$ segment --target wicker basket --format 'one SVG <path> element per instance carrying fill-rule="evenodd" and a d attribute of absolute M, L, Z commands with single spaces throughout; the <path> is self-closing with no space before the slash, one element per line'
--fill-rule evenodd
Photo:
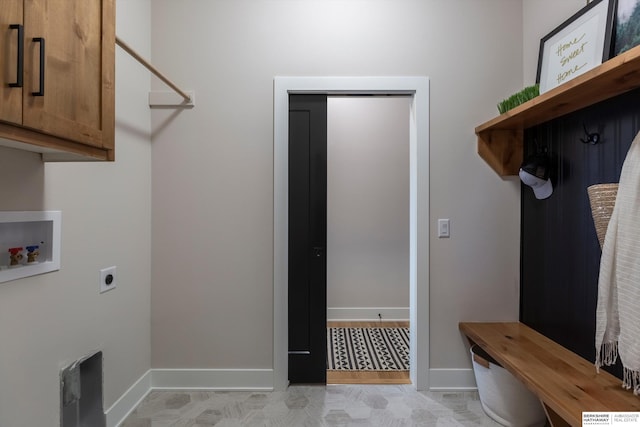
<path fill-rule="evenodd" d="M 591 207 L 592 214 L 599 243 L 602 249 L 609 221 L 615 204 L 618 188 L 618 183 L 609 183 L 607 184 L 598 184 L 590 186 L 587 189 Z"/>

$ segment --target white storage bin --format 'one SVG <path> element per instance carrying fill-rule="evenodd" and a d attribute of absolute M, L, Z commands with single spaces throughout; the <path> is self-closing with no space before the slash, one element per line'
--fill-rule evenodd
<path fill-rule="evenodd" d="M 545 425 L 546 419 L 545 413 L 540 400 L 517 379 L 500 365 L 478 346 L 474 345 L 471 349 L 473 368 L 482 407 L 486 414 L 500 424 L 507 427 L 541 427 Z"/>

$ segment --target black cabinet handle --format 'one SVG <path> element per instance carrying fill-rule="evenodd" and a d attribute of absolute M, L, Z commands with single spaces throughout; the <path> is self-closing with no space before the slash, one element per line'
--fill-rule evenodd
<path fill-rule="evenodd" d="M 19 24 L 10 24 L 10 29 L 18 31 L 17 38 L 18 51 L 17 52 L 17 68 L 16 83 L 9 83 L 9 87 L 23 87 L 23 81 L 24 59 L 24 35 L 23 26 Z"/>
<path fill-rule="evenodd" d="M 44 96 L 45 78 L 45 39 L 41 37 L 37 37 L 32 39 L 32 41 L 40 43 L 40 50 L 39 79 L 39 91 L 35 92 L 31 92 L 33 96 Z"/>

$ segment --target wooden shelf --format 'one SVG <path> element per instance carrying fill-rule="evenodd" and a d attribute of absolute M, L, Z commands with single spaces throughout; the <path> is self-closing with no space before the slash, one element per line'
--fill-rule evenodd
<path fill-rule="evenodd" d="M 523 148 L 523 130 L 528 128 L 589 106 L 640 87 L 640 45 L 609 60 L 589 71 L 501 115 L 475 128 L 475 132 L 478 138 L 478 154 L 501 176 L 517 175 L 522 162 Z"/>

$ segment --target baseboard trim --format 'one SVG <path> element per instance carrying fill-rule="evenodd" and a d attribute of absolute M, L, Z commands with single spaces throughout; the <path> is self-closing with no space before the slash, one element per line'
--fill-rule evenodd
<path fill-rule="evenodd" d="M 105 412 L 107 427 L 118 427 L 152 390 L 200 390 L 223 391 L 273 391 L 274 377 L 272 369 L 238 369 L 234 370 L 220 369 L 150 369 L 139 379 Z"/>
<path fill-rule="evenodd" d="M 410 318 L 410 307 L 327 307 L 327 321 L 376 321 L 380 319 L 378 315 L 379 313 L 382 317 L 382 321 L 408 321 Z"/>
<path fill-rule="evenodd" d="M 118 427 L 126 418 L 152 390 L 151 386 L 152 382 L 152 372 L 150 369 L 136 381 L 105 413 L 107 427 Z"/>
<path fill-rule="evenodd" d="M 234 370 L 220 369 L 153 369 L 152 386 L 153 389 L 190 389 L 197 390 L 201 389 L 227 391 L 269 391 L 273 390 L 274 377 L 272 369 L 238 369 Z"/>
<path fill-rule="evenodd" d="M 429 389 L 432 391 L 470 391 L 477 390 L 477 388 L 474 374 L 472 369 L 430 369 L 429 374 Z"/>

